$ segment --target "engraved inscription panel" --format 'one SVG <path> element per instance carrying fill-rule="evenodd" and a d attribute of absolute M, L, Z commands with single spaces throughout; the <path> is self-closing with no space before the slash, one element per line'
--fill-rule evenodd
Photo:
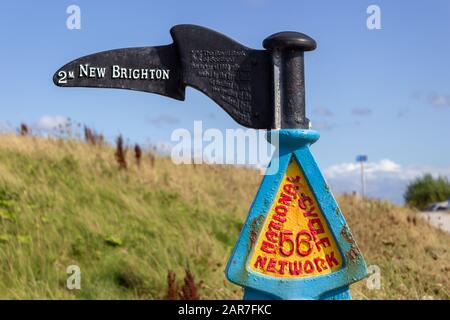
<path fill-rule="evenodd" d="M 248 52 L 244 50 L 191 50 L 190 63 L 192 69 L 198 77 L 207 79 L 210 86 L 211 90 L 221 101 L 239 109 L 250 109 L 252 100 L 251 79 L 251 68 L 250 64 L 245 62 Z"/>

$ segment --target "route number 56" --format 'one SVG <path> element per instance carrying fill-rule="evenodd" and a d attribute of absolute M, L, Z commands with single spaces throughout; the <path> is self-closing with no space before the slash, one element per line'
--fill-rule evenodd
<path fill-rule="evenodd" d="M 293 231 L 287 230 L 283 230 L 280 234 L 279 249 L 280 253 L 285 256 L 289 257 L 296 251 L 297 254 L 301 256 L 307 256 L 311 253 L 313 249 L 313 245 L 312 241 L 313 239 L 310 233 L 306 230 L 302 230 L 297 233 L 294 240 Z"/>

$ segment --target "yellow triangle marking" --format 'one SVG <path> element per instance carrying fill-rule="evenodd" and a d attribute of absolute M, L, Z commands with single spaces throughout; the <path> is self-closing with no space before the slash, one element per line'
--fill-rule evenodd
<path fill-rule="evenodd" d="M 305 177 L 296 160 L 292 157 L 291 161 L 285 173 L 269 213 L 259 235 L 248 266 L 252 271 L 264 274 L 268 276 L 282 278 L 303 278 L 324 275 L 339 270 L 342 266 L 342 258 L 333 236 L 323 214 Z"/>

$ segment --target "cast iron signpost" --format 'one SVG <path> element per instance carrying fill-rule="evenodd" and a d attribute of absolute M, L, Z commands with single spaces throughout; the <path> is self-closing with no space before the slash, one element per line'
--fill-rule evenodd
<path fill-rule="evenodd" d="M 244 287 L 244 299 L 350 299 L 349 285 L 365 277 L 367 272 L 365 263 L 340 210 L 308 147 L 320 138 L 318 132 L 309 129 L 309 120 L 305 117 L 304 52 L 316 49 L 316 42 L 311 38 L 298 32 L 281 32 L 266 38 L 263 43 L 265 51 L 248 48 L 217 32 L 195 25 L 177 25 L 170 30 L 174 43 L 169 45 L 120 49 L 97 53 L 77 59 L 65 65 L 55 73 L 53 80 L 56 85 L 64 87 L 94 87 L 128 89 L 155 93 L 184 101 L 186 86 L 194 87 L 210 97 L 241 125 L 251 128 L 268 130 L 268 141 L 274 141 L 275 137 L 280 145 L 272 161 L 279 166 L 275 174 L 265 175 L 227 266 L 226 273 L 229 280 Z"/>

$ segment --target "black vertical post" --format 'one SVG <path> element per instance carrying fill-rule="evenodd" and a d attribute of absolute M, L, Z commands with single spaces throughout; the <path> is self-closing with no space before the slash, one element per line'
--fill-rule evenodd
<path fill-rule="evenodd" d="M 263 45 L 267 50 L 271 51 L 272 57 L 273 69 L 274 111 L 272 129 L 293 128 L 298 128 L 309 129 L 309 121 L 306 117 L 305 112 L 305 92 L 304 69 L 304 51 L 310 51 L 316 49 L 316 42 L 311 38 L 304 34 L 296 32 L 280 32 L 270 36 L 263 41 Z"/>

